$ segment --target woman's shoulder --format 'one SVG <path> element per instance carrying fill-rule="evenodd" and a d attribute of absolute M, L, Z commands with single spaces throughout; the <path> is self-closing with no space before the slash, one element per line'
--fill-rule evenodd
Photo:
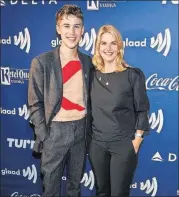
<path fill-rule="evenodd" d="M 131 74 L 132 75 L 136 77 L 143 77 L 144 75 L 143 71 L 139 68 L 137 67 L 135 67 L 128 65 L 127 70 L 128 68 L 128 70 Z"/>

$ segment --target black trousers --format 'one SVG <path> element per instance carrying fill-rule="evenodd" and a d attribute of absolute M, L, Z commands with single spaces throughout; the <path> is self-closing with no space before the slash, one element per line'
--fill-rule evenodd
<path fill-rule="evenodd" d="M 112 196 L 121 196 L 119 197 L 129 196 L 130 189 L 130 185 L 132 181 L 137 164 L 138 158 L 137 154 L 136 154 L 132 143 L 132 139 L 122 140 L 121 141 L 105 142 L 97 141 L 93 139 L 90 146 L 89 152 L 89 156 L 94 174 L 95 178 L 96 196 L 104 196 L 108 197 Z"/>
<path fill-rule="evenodd" d="M 64 166 L 66 163 L 67 177 L 67 192 L 66 196 L 71 196 L 73 197 L 80 196 L 80 182 L 82 178 L 84 166 L 85 156 L 86 151 L 85 146 L 85 118 L 76 121 L 60 122 L 52 122 L 50 133 L 49 137 L 44 141 L 41 162 L 41 171 L 43 175 L 43 184 L 44 188 L 43 195 L 45 197 L 56 197 L 60 196 L 61 181 L 63 174 Z"/>

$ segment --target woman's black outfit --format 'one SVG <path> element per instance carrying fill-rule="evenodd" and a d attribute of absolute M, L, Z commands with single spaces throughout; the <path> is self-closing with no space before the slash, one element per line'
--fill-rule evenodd
<path fill-rule="evenodd" d="M 146 91 L 144 74 L 140 69 L 128 67 L 125 71 L 121 72 L 107 73 L 103 73 L 94 69 L 92 70 L 91 91 L 92 134 L 91 132 L 92 139 L 89 152 L 90 159 L 95 176 L 96 190 L 97 196 L 129 196 L 130 185 L 132 181 L 138 158 L 132 143 L 136 130 L 141 130 L 148 131 L 149 129 L 148 113 L 149 107 L 149 103 Z"/>

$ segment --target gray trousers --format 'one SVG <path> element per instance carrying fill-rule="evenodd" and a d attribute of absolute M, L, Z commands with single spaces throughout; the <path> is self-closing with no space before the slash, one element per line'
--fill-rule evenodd
<path fill-rule="evenodd" d="M 66 164 L 67 176 L 67 182 L 66 189 L 67 187 L 67 192 L 66 196 L 80 196 L 80 182 L 83 174 L 83 170 L 85 161 L 85 122 L 86 118 L 76 121 L 60 122 L 52 122 L 51 128 L 49 133 L 49 137 L 43 142 L 43 150 L 41 160 L 41 170 L 43 177 L 43 185 L 44 189 L 43 194 L 44 197 L 49 196 L 57 197 L 60 196 L 61 190 L 61 181 L 63 174 L 65 164 Z"/>

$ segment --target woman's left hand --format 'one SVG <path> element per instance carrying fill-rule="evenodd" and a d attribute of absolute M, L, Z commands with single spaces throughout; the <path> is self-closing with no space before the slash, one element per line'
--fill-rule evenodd
<path fill-rule="evenodd" d="M 134 141 L 133 139 L 132 141 L 135 152 L 137 154 L 141 144 L 141 142 L 144 140 L 140 137 L 135 137 Z"/>

